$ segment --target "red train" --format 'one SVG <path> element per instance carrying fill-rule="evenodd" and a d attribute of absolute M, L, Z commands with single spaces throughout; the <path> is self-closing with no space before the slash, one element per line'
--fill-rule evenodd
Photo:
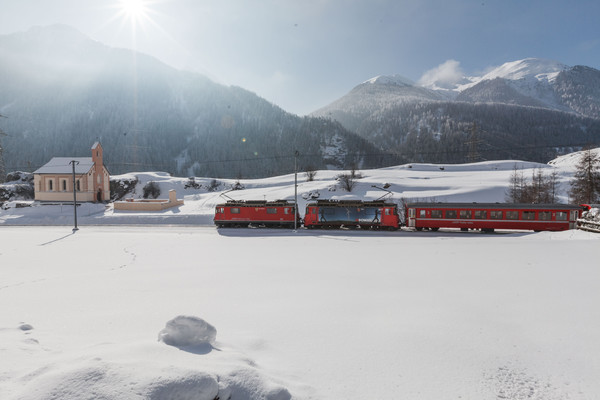
<path fill-rule="evenodd" d="M 352 228 L 397 230 L 401 225 L 398 207 L 395 203 L 380 200 L 373 201 L 351 200 L 320 200 L 307 204 L 303 221 L 295 210 L 294 203 L 283 200 L 277 201 L 239 201 L 231 200 L 216 206 L 214 222 L 218 227 L 241 227 L 254 226 L 294 228 L 303 225 L 309 229 L 323 229 Z M 484 203 L 406 203 L 405 208 L 405 225 L 416 230 L 447 228 L 455 228 L 463 230 L 480 230 L 484 232 L 492 232 L 497 229 L 510 230 L 558 231 L 576 228 L 577 221 L 583 210 L 582 206 L 559 204 L 536 205 L 531 204 Z"/>
<path fill-rule="evenodd" d="M 529 204 L 475 203 L 408 203 L 405 207 L 406 226 L 419 230 L 426 229 L 437 230 L 441 228 L 458 228 L 462 230 L 476 229 L 486 232 L 492 232 L 496 229 L 546 231 L 560 231 L 576 228 L 576 222 L 582 211 L 582 206 L 559 204 L 547 204 L 543 205 Z"/>
<path fill-rule="evenodd" d="M 336 200 L 320 200 L 315 202 L 307 204 L 304 219 L 304 226 L 309 229 L 318 228 L 339 228 L 386 229 L 395 230 L 400 227 L 400 223 L 397 204 L 383 201 Z"/>
<path fill-rule="evenodd" d="M 231 200 L 216 206 L 215 213 L 214 222 L 217 227 L 247 227 L 251 225 L 256 226 L 293 228 L 301 225 L 301 221 L 299 213 L 295 212 L 295 204 L 284 200 L 274 201 L 256 201 L 252 200 L 242 201 Z M 294 218 L 296 216 L 296 223 Z"/>

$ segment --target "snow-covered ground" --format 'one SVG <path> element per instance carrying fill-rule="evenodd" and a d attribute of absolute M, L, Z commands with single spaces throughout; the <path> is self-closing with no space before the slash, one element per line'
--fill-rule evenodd
<path fill-rule="evenodd" d="M 600 273 L 597 260 L 600 235 L 580 231 L 501 234 L 332 231 L 324 232 L 228 229 L 220 232 L 211 227 L 85 227 L 73 235 L 69 227 L 1 227 L 0 234 L 0 389 L 2 399 L 214 399 L 218 390 L 234 399 L 446 399 L 594 399 L 600 391 L 600 341 Z M 177 347 L 158 340 L 160 332 L 177 316 L 200 318 L 216 328 L 216 339 L 211 346 L 203 327 L 195 328 L 194 318 L 175 331 Z"/>
<path fill-rule="evenodd" d="M 73 209 L 68 206 L 41 206 L 0 211 L 0 398 L 9 400 L 82 399 L 273 399 L 529 399 L 536 400 L 595 399 L 600 391 L 600 310 L 600 271 L 597 264 L 600 235 L 581 231 L 526 233 L 503 232 L 490 235 L 468 232 L 299 231 L 260 229 L 216 229 L 211 225 L 214 204 L 225 200 L 216 192 L 183 189 L 186 180 L 157 173 L 136 174 L 141 181 L 156 180 L 164 192 L 174 187 L 186 205 L 156 214 L 113 211 L 110 207 L 87 205 L 79 206 L 80 231 L 71 232 Z M 319 171 L 314 182 L 299 181 L 300 210 L 311 195 L 322 198 L 379 197 L 385 193 L 371 186 L 389 183 L 394 199 L 435 199 L 439 201 L 502 201 L 515 161 L 463 165 L 413 165 L 363 172 L 356 191 L 349 194 L 336 187 L 334 178 L 339 172 Z M 293 198 L 293 175 L 241 182 L 246 189 L 227 193 L 236 199 Z M 557 167 L 565 190 L 572 172 Z"/>
<path fill-rule="evenodd" d="M 303 215 L 306 203 L 315 198 L 324 199 L 359 199 L 374 200 L 387 194 L 378 188 L 389 185 L 390 196 L 388 200 L 400 203 L 402 199 L 423 201 L 504 202 L 509 179 L 515 167 L 522 169 L 525 177 L 530 177 L 536 169 L 540 168 L 549 175 L 554 167 L 558 171 L 560 183 L 560 201 L 567 203 L 568 199 L 567 193 L 573 172 L 571 164 L 557 167 L 541 164 L 510 160 L 454 165 L 412 164 L 380 169 L 359 171 L 362 176 L 351 193 L 342 190 L 335 178 L 341 173 L 349 171 L 318 171 L 313 181 L 307 182 L 304 173 L 298 173 L 298 194 L 299 212 Z M 215 205 L 228 200 L 220 194 L 236 184 L 236 180 L 220 180 L 217 192 L 207 190 L 213 180 L 209 178 L 195 178 L 195 183 L 201 185 L 200 189 L 185 188 L 188 178 L 173 177 L 161 172 L 123 174 L 120 178 L 138 179 L 135 193 L 126 197 L 142 198 L 144 185 L 153 180 L 162 188 L 160 198 L 168 198 L 168 191 L 175 188 L 178 198 L 183 198 L 185 202 L 183 206 L 159 212 L 146 213 L 114 210 L 112 205 L 84 204 L 78 207 L 78 223 L 83 225 L 142 224 L 173 224 L 212 225 Z M 34 202 L 34 207 L 0 210 L 0 225 L 73 225 L 73 209 L 71 205 L 40 205 Z M 294 174 L 263 179 L 239 180 L 244 189 L 226 193 L 229 197 L 238 200 L 294 200 Z"/>

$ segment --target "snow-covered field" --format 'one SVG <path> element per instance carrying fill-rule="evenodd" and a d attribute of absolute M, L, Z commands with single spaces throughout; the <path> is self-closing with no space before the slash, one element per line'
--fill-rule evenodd
<path fill-rule="evenodd" d="M 207 227 L 85 227 L 73 235 L 68 227 L 4 227 L 0 229 L 0 392 L 3 399 L 214 399 L 219 387 L 233 399 L 405 399 L 595 399 L 600 391 L 600 341 L 600 273 L 598 266 L 599 235 L 583 232 L 498 234 L 330 231 L 324 233 L 234 229 L 221 231 Z M 215 345 L 193 341 L 205 331 L 181 328 L 182 343 L 191 339 L 192 346 L 173 347 L 157 339 L 167 322 L 180 315 L 202 318 L 217 330 Z"/>
<path fill-rule="evenodd" d="M 80 230 L 73 234 L 71 206 L 41 206 L 0 211 L 0 398 L 13 400 L 78 399 L 290 399 L 531 399 L 535 400 L 596 399 L 600 390 L 600 308 L 600 274 L 598 256 L 600 235 L 581 231 L 528 233 L 503 232 L 487 235 L 470 232 L 389 232 L 234 229 L 217 230 L 211 225 L 213 205 L 223 200 L 217 192 L 183 190 L 185 179 L 150 173 L 137 175 L 142 180 L 158 180 L 164 193 L 174 187 L 186 205 L 156 214 L 116 212 L 110 207 L 86 205 L 79 207 Z M 311 194 L 321 198 L 357 196 L 376 198 L 385 193 L 371 187 L 390 183 L 396 202 L 402 197 L 446 201 L 502 201 L 514 161 L 451 166 L 417 165 L 365 171 L 355 192 L 348 194 L 335 187 L 335 172 L 320 171 L 314 182 L 299 181 L 300 210 Z M 247 189 L 228 193 L 238 199 L 293 198 L 293 176 L 241 182 Z M 573 170 L 557 165 L 564 186 Z"/>

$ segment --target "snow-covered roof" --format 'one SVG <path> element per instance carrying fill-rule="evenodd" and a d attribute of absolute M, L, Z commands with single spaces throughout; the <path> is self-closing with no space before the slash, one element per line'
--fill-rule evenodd
<path fill-rule="evenodd" d="M 75 174 L 83 174 L 88 173 L 94 164 L 91 157 L 54 157 L 46 164 L 34 172 L 36 174 L 68 174 L 73 172 L 73 168 L 71 164 L 72 160 L 76 162 L 75 169 Z"/>

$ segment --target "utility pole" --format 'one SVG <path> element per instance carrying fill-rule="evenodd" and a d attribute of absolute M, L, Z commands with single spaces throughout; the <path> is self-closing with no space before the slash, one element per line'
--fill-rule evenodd
<path fill-rule="evenodd" d="M 77 211 L 76 206 L 77 208 L 76 197 L 76 181 L 75 168 L 76 164 L 79 164 L 79 162 L 75 160 L 73 160 L 68 164 L 72 164 L 73 187 L 73 196 L 74 218 L 74 225 L 73 232 L 75 232 L 78 230 L 77 221 Z"/>
<path fill-rule="evenodd" d="M 295 206 L 294 217 L 294 231 L 298 230 L 297 229 L 298 212 L 297 191 L 297 159 L 300 153 L 296 150 L 294 154 L 294 171 L 295 175 L 294 192 L 294 202 Z"/>
<path fill-rule="evenodd" d="M 0 183 L 4 182 L 6 178 L 6 173 L 3 154 L 3 148 L 0 140 Z M 0 137 L 5 136 L 6 136 L 6 132 L 5 134 L 0 128 Z M 5 116 L 0 114 L 1 119 L 2 118 L 8 118 Z"/>
<path fill-rule="evenodd" d="M 481 157 L 479 153 L 479 144 L 482 142 L 479 137 L 479 134 L 476 123 L 474 122 L 471 130 L 469 135 L 469 139 L 466 143 L 469 147 L 469 151 L 467 161 L 471 163 L 480 161 Z"/>

